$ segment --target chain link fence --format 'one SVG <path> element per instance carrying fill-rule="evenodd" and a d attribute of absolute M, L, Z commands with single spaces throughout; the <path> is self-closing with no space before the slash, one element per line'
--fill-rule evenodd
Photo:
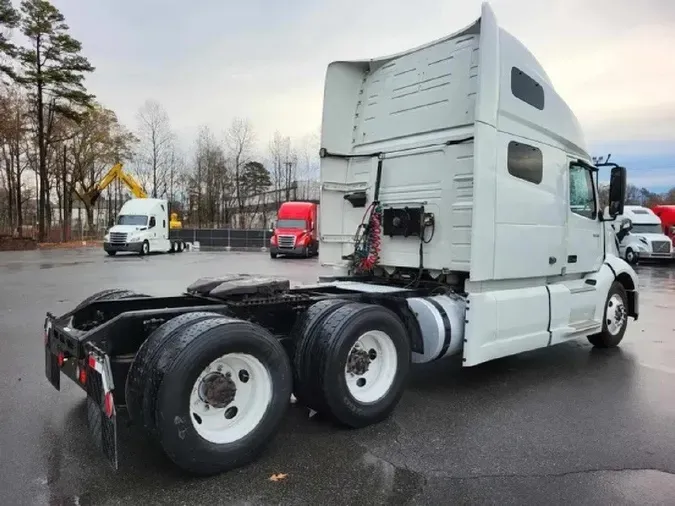
<path fill-rule="evenodd" d="M 171 236 L 175 236 L 188 243 L 199 244 L 199 249 L 225 250 L 229 249 L 240 250 L 260 250 L 264 248 L 268 248 L 272 231 L 268 229 L 206 229 L 182 228 L 184 229 L 171 230 Z"/>

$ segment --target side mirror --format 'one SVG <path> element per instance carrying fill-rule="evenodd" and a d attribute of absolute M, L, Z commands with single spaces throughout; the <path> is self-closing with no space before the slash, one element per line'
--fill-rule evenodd
<path fill-rule="evenodd" d="M 615 167 L 611 170 L 609 194 L 608 213 L 611 218 L 614 218 L 619 215 L 623 214 L 626 190 L 626 179 L 627 181 L 626 170 L 624 167 Z"/>
<path fill-rule="evenodd" d="M 632 228 L 632 223 L 630 219 L 625 218 L 621 222 L 618 230 L 616 233 L 616 239 L 620 242 L 627 236 Z"/>

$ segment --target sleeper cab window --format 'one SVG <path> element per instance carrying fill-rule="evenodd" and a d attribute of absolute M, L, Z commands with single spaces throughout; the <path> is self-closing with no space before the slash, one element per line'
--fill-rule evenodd
<path fill-rule="evenodd" d="M 513 95 L 517 98 L 525 102 L 538 110 L 544 110 L 545 98 L 543 87 L 535 80 L 516 67 L 512 67 L 511 74 L 511 90 Z"/>
<path fill-rule="evenodd" d="M 543 158 L 542 151 L 536 147 L 515 141 L 511 141 L 508 145 L 507 166 L 509 174 L 515 177 L 537 185 L 542 182 L 543 174 Z"/>
<path fill-rule="evenodd" d="M 596 219 L 596 203 L 595 199 L 594 188 L 591 171 L 580 165 L 572 164 L 569 171 L 569 194 L 570 210 L 576 214 L 591 219 Z"/>

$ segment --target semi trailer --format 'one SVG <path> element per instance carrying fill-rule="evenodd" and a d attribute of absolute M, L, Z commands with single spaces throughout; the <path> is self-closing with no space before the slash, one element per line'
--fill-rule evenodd
<path fill-rule="evenodd" d="M 671 204 L 667 205 L 661 204 L 651 206 L 651 210 L 660 218 L 661 222 L 663 233 L 670 238 L 672 243 L 675 244 L 675 205 Z"/>
<path fill-rule="evenodd" d="M 392 414 L 405 388 L 412 363 L 424 364 L 455 355 L 469 368 L 495 359 L 584 337 L 595 347 L 617 347 L 626 332 L 629 318 L 639 318 L 638 278 L 632 267 L 616 255 L 609 223 L 623 211 L 627 169 L 612 166 L 608 207 L 599 208 L 596 171 L 577 121 L 534 56 L 515 38 L 499 27 L 491 8 L 485 3 L 478 21 L 440 40 L 388 57 L 331 63 L 326 71 L 321 133 L 320 262 L 335 271 L 311 285 L 291 287 L 288 279 L 234 274 L 196 280 L 180 295 L 159 297 L 121 289 L 101 290 L 61 316 L 47 314 L 44 327 L 46 378 L 57 390 L 66 377 L 86 391 L 90 433 L 112 466 L 118 467 L 117 415 L 124 408 L 132 422 L 182 470 L 201 475 L 218 473 L 244 465 L 260 456 L 278 431 L 293 394 L 300 403 L 348 427 L 358 428 L 381 422 Z"/>

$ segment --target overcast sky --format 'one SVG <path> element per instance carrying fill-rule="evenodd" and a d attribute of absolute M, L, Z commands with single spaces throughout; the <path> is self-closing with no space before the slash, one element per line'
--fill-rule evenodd
<path fill-rule="evenodd" d="M 220 134 L 235 116 L 247 117 L 252 121 L 262 150 L 275 130 L 296 138 L 319 131 L 324 73 L 328 62 L 338 59 L 370 58 L 394 53 L 439 38 L 467 25 L 480 15 L 480 0 L 293 0 L 286 2 L 266 0 L 198 0 L 193 3 L 173 0 L 52 0 L 65 15 L 73 35 L 80 40 L 96 71 L 87 81 L 91 91 L 129 127 L 135 127 L 135 112 L 147 98 L 156 99 L 165 107 L 185 149 L 189 148 L 199 125 L 208 125 Z M 675 0 L 493 0 L 491 4 L 501 26 L 521 40 L 541 62 L 557 89 L 579 117 L 594 155 L 612 153 L 612 159 L 629 164 L 630 182 L 658 189 L 675 186 Z"/>

